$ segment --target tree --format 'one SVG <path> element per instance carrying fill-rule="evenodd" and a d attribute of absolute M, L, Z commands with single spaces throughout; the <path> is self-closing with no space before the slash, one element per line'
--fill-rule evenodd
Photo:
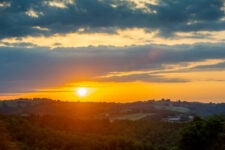
<path fill-rule="evenodd" d="M 206 119 L 202 119 L 198 117 L 195 118 L 188 126 L 183 129 L 181 133 L 181 137 L 180 141 L 179 146 L 181 150 L 200 150 L 198 149 L 205 150 L 220 150 L 224 149 L 223 141 L 224 139 L 224 125 L 225 117 L 223 116 L 213 116 L 213 117 Z"/>

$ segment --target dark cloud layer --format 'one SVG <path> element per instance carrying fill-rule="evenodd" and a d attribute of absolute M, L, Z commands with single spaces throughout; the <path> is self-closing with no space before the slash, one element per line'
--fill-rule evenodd
<path fill-rule="evenodd" d="M 176 64 L 190 62 L 200 61 L 208 59 L 225 59 L 225 45 L 221 44 L 203 44 L 199 45 L 194 45 L 190 46 L 186 45 L 174 46 L 164 46 L 160 45 L 134 46 L 122 48 L 106 47 L 100 47 L 96 48 L 92 47 L 84 48 L 58 48 L 50 51 L 48 48 L 12 48 L 0 47 L 0 92 L 12 92 L 36 90 L 45 87 L 61 85 L 68 82 L 87 80 L 91 80 L 96 81 L 97 78 L 99 81 L 134 81 L 157 82 L 187 82 L 182 79 L 168 79 L 157 74 L 146 73 L 135 75 L 129 75 L 121 77 L 113 77 L 105 79 L 99 78 L 97 77 L 113 72 L 142 71 L 149 70 L 155 71 L 162 70 L 163 73 L 165 64 Z M 209 65 L 207 69 L 211 69 Z"/>
<path fill-rule="evenodd" d="M 142 27 L 150 30 L 155 29 L 159 29 L 162 36 L 171 36 L 174 31 L 198 31 L 202 30 L 211 31 L 225 30 L 225 22 L 220 19 L 225 17 L 224 12 L 222 9 L 224 4 L 224 0 L 159 0 L 158 4 L 155 5 L 151 4 L 146 4 L 146 9 L 136 9 L 135 4 L 128 1 L 116 0 L 75 0 L 73 4 L 69 3 L 65 3 L 65 8 L 50 7 L 47 3 L 52 1 L 40 0 L 1 0 L 0 2 L 5 4 L 5 7 L 0 7 L 0 38 L 11 37 L 20 37 L 30 35 L 34 36 L 37 35 L 50 35 L 56 33 L 64 33 L 73 32 L 81 28 L 87 28 L 87 32 L 107 32 L 108 28 L 110 33 L 112 29 L 138 27 Z M 30 10 L 36 12 L 37 17 L 32 17 L 25 14 Z M 47 28 L 50 30 L 42 30 L 34 28 L 36 26 L 43 28 Z M 151 10 L 149 12 L 143 11 L 147 9 Z"/>

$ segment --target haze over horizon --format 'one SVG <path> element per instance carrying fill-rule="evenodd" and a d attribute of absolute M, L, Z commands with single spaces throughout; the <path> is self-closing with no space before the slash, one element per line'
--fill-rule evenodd
<path fill-rule="evenodd" d="M 0 100 L 18 98 L 45 97 L 55 99 L 87 101 L 126 102 L 140 100 L 168 98 L 174 100 L 185 100 L 205 102 L 225 102 L 225 4 L 225 0 L 99 0 L 0 0 L 0 6 Z"/>

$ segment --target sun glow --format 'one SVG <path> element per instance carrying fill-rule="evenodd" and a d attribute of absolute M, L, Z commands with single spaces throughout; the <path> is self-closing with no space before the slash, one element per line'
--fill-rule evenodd
<path fill-rule="evenodd" d="M 79 97 L 83 97 L 86 96 L 88 91 L 87 88 L 83 87 L 80 87 L 76 89 L 76 93 Z"/>

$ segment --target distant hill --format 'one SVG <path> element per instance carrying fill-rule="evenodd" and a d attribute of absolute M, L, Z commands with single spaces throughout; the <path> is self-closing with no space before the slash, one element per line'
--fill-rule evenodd
<path fill-rule="evenodd" d="M 208 116 L 218 114 L 225 114 L 225 103 L 216 104 L 214 103 L 187 102 L 185 101 L 172 101 L 168 99 L 155 100 L 141 101 L 129 103 L 118 103 L 96 102 L 68 102 L 56 100 L 47 99 L 43 98 L 36 98 L 32 99 L 18 99 L 6 101 L 0 101 L 0 113 L 12 115 L 12 114 L 17 115 L 27 116 L 32 115 L 43 115 L 64 116 L 73 118 L 86 119 L 110 119 L 111 121 L 116 120 L 155 120 L 170 121 L 174 122 L 179 121 L 188 121 L 192 119 L 194 115 L 201 116 Z"/>

